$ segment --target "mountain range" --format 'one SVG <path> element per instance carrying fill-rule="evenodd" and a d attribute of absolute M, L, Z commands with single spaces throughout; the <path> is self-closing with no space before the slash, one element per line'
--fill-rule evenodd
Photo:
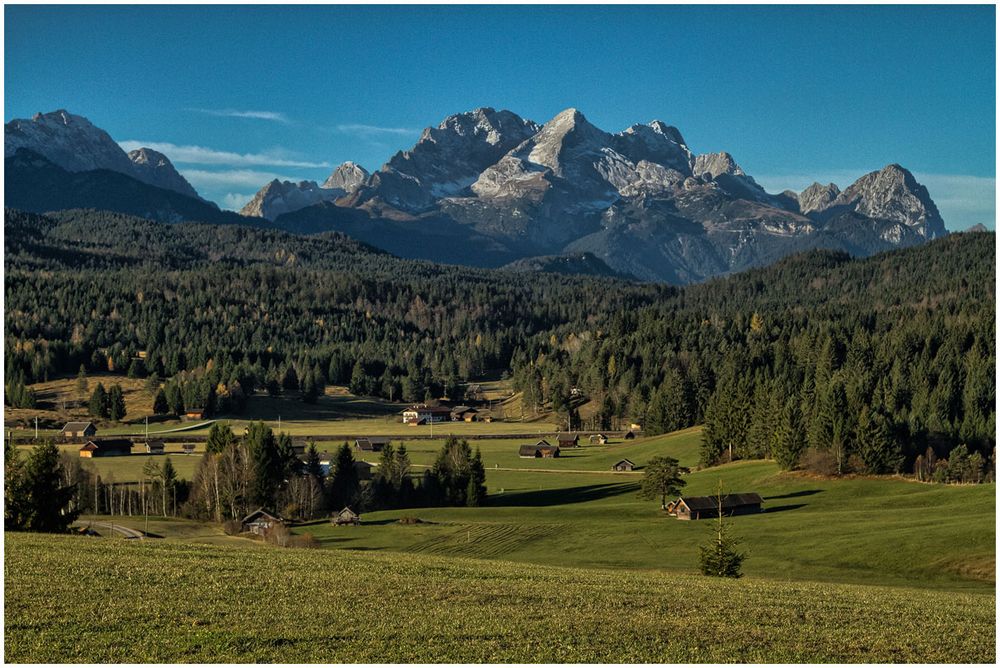
<path fill-rule="evenodd" d="M 413 148 L 398 153 L 371 175 L 356 163 L 343 163 L 323 183 L 271 181 L 236 215 L 204 202 L 164 155 L 143 147 L 126 155 L 110 136 L 84 119 L 61 110 L 5 124 L 6 194 L 8 205 L 38 212 L 84 206 L 120 211 L 164 221 L 193 220 L 269 226 L 303 234 L 336 230 L 400 256 L 479 266 L 513 266 L 523 269 L 599 271 L 670 283 L 688 283 L 768 263 L 794 252 L 815 248 L 837 249 L 863 256 L 892 248 L 917 244 L 947 234 L 941 217 L 927 190 L 904 168 L 894 163 L 867 174 L 845 188 L 815 183 L 801 192 L 768 193 L 727 153 L 695 154 L 677 128 L 656 120 L 611 134 L 591 124 L 579 110 L 569 108 L 542 125 L 509 111 L 483 108 L 445 118 L 438 126 L 425 129 Z"/>

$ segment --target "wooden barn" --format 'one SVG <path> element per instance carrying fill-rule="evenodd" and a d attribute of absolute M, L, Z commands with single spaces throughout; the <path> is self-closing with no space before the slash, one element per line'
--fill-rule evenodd
<path fill-rule="evenodd" d="M 374 436 L 370 437 L 360 437 L 355 440 L 355 448 L 360 451 L 367 452 L 380 452 L 392 441 L 387 437 L 381 437 Z"/>
<path fill-rule="evenodd" d="M 347 506 L 343 510 L 331 517 L 331 524 L 336 526 L 345 525 L 360 525 L 360 516 Z"/>
<path fill-rule="evenodd" d="M 630 460 L 626 458 L 621 460 L 617 462 L 612 466 L 612 470 L 617 471 L 633 471 L 635 468 L 635 464 Z"/>
<path fill-rule="evenodd" d="M 182 445 L 182 450 L 184 454 L 193 454 L 195 451 L 195 444 L 191 443 L 186 443 Z"/>
<path fill-rule="evenodd" d="M 682 520 L 694 520 L 718 517 L 719 513 L 719 501 L 717 497 L 711 496 L 701 497 L 682 497 L 667 506 L 668 513 Z M 722 496 L 722 511 L 724 516 L 750 514 L 762 512 L 763 499 L 756 493 L 734 493 Z"/>
<path fill-rule="evenodd" d="M 630 430 L 631 431 L 626 432 L 623 437 L 623 440 L 633 440 L 637 437 L 636 436 L 635 432 Z"/>
<path fill-rule="evenodd" d="M 197 420 L 204 419 L 205 413 L 204 408 L 187 408 L 184 416 L 186 420 Z"/>
<path fill-rule="evenodd" d="M 544 441 L 538 443 L 533 445 L 529 444 L 519 446 L 519 457 L 524 458 L 556 458 L 560 456 L 560 448 L 557 446 L 553 446 Z"/>
<path fill-rule="evenodd" d="M 89 440 L 79 451 L 80 457 L 87 458 L 110 456 L 123 456 L 131 454 L 133 443 L 130 439 L 119 438 L 117 439 L 97 439 Z"/>
<path fill-rule="evenodd" d="M 161 440 L 154 440 L 152 441 L 148 441 L 144 444 L 147 454 L 160 455 L 165 454 L 165 442 Z"/>
<path fill-rule="evenodd" d="M 589 438 L 589 443 L 592 445 L 606 445 L 608 442 L 608 436 L 604 434 L 592 434 Z"/>
<path fill-rule="evenodd" d="M 478 411 L 474 408 L 467 406 L 456 406 L 451 409 L 451 420 L 456 421 L 473 422 L 477 420 Z"/>
<path fill-rule="evenodd" d="M 96 435 L 97 431 L 96 427 L 90 422 L 67 422 L 60 433 L 63 438 L 92 438 Z"/>
<path fill-rule="evenodd" d="M 557 441 L 560 448 L 570 448 L 579 447 L 579 434 L 572 432 L 560 433 L 557 436 Z"/>
<path fill-rule="evenodd" d="M 285 520 L 279 516 L 263 508 L 259 508 L 242 519 L 242 531 L 251 533 L 264 536 L 273 526 L 285 524 Z"/>

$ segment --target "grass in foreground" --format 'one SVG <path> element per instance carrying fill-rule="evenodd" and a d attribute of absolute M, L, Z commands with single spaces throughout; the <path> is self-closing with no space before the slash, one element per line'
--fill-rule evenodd
<path fill-rule="evenodd" d="M 809 583 L 781 583 L 751 579 L 727 581 L 694 576 L 579 569 L 410 555 L 201 546 L 161 541 L 122 541 L 9 533 L 5 535 L 5 662 L 886 662 L 995 662 L 995 597 L 991 595 Z"/>

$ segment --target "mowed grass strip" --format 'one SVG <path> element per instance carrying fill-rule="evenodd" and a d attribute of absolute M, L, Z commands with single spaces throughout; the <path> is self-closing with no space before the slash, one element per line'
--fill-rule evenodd
<path fill-rule="evenodd" d="M 691 576 L 566 568 L 414 555 L 202 546 L 162 541 L 122 541 L 9 533 L 5 535 L 5 661 L 10 662 L 823 662 L 995 662 L 995 599 L 994 595 L 808 583 L 780 583 L 749 578 L 733 581 Z"/>

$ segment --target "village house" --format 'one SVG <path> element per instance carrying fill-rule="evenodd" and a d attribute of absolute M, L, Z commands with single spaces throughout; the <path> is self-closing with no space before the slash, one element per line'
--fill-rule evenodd
<path fill-rule="evenodd" d="M 545 441 L 540 441 L 534 445 L 528 444 L 519 446 L 519 457 L 524 458 L 557 458 L 560 454 L 560 447 L 550 445 Z"/>
<path fill-rule="evenodd" d="M 630 460 L 626 458 L 618 461 L 612 466 L 612 470 L 617 471 L 633 471 L 635 468 L 635 464 Z"/>
<path fill-rule="evenodd" d="M 556 439 L 560 448 L 570 448 L 579 447 L 579 434 L 572 432 L 565 433 L 559 433 Z"/>
<path fill-rule="evenodd" d="M 64 438 L 92 438 L 96 435 L 97 431 L 96 427 L 90 422 L 76 421 L 78 422 L 69 422 L 62 428 L 61 435 Z"/>
<path fill-rule="evenodd" d="M 719 517 L 719 498 L 712 496 L 703 496 L 701 497 L 682 497 L 667 505 L 666 509 L 669 514 L 681 520 L 694 520 Z M 724 516 L 750 514 L 762 512 L 762 498 L 756 493 L 735 493 L 722 496 L 722 511 Z"/>
<path fill-rule="evenodd" d="M 402 413 L 404 424 L 414 425 L 425 424 L 449 421 L 451 418 L 451 408 L 440 406 L 417 405 L 406 409 Z"/>
<path fill-rule="evenodd" d="M 152 441 L 146 441 L 145 446 L 146 452 L 149 454 L 160 455 L 165 454 L 165 442 L 161 440 L 154 440 Z"/>
<path fill-rule="evenodd" d="M 85 458 L 89 458 L 109 456 L 119 456 L 130 455 L 132 450 L 133 442 L 128 439 L 120 438 L 118 439 L 97 439 L 89 440 L 79 451 L 80 457 Z"/>
<path fill-rule="evenodd" d="M 387 437 L 360 437 L 356 439 L 354 445 L 357 450 L 365 452 L 380 452 L 392 441 Z"/>
<path fill-rule="evenodd" d="M 347 506 L 343 510 L 331 517 L 331 524 L 336 526 L 345 525 L 360 525 L 360 516 Z"/>
<path fill-rule="evenodd" d="M 283 518 L 263 508 L 259 508 L 242 519 L 241 525 L 242 531 L 251 533 L 262 536 L 275 526 L 279 525 L 283 525 L 287 522 Z"/>

